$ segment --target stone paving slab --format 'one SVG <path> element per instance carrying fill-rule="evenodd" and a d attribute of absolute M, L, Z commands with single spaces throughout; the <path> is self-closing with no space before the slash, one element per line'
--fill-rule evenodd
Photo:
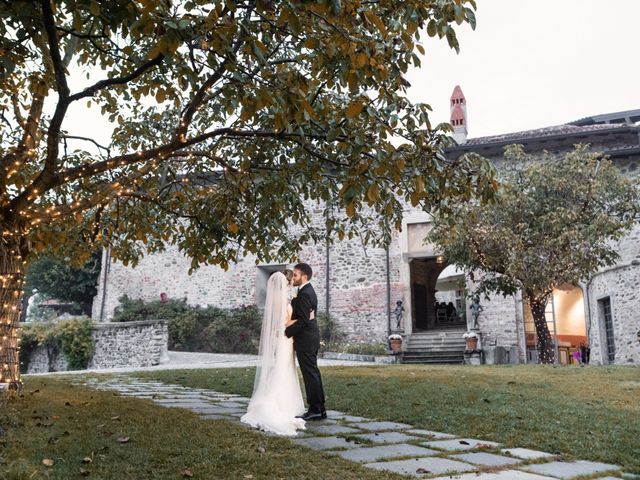
<path fill-rule="evenodd" d="M 503 471 L 492 473 L 473 473 L 458 475 L 450 475 L 443 477 L 437 477 L 429 480 L 554 480 L 553 477 L 544 476 L 515 470 L 503 470 Z"/>
<path fill-rule="evenodd" d="M 234 412 L 227 414 L 230 416 L 238 418 L 238 419 L 242 417 L 246 412 L 247 411 L 236 411 L 238 412 Z"/>
<path fill-rule="evenodd" d="M 542 458 L 549 458 L 554 456 L 553 454 L 529 449 L 521 448 L 506 448 L 501 450 L 502 452 L 524 460 L 534 460 Z"/>
<path fill-rule="evenodd" d="M 308 429 L 316 433 L 323 434 L 335 435 L 340 434 L 345 434 L 358 433 L 361 431 L 356 429 L 345 426 L 337 425 L 319 425 L 317 426 L 312 424 L 310 425 L 311 422 L 307 422 Z"/>
<path fill-rule="evenodd" d="M 522 462 L 522 460 L 484 452 L 475 452 L 471 453 L 453 455 L 449 457 L 455 459 L 478 465 L 492 467 L 498 467 L 518 464 Z"/>
<path fill-rule="evenodd" d="M 217 404 L 212 403 L 200 402 L 186 402 L 173 400 L 169 401 L 164 401 L 156 399 L 153 399 L 153 403 L 154 403 L 160 406 L 172 408 L 199 408 L 209 408 L 213 407 L 220 408 Z"/>
<path fill-rule="evenodd" d="M 365 417 L 355 416 L 344 413 L 339 411 L 331 410 L 327 410 L 327 416 L 330 418 L 339 420 L 344 422 L 351 423 L 373 421 Z"/>
<path fill-rule="evenodd" d="M 438 453 L 437 451 L 409 444 L 395 444 L 389 445 L 357 448 L 345 451 L 335 452 L 331 452 L 345 459 L 362 463 L 375 462 L 381 460 L 403 457 L 412 456 L 416 457 L 434 455 Z"/>
<path fill-rule="evenodd" d="M 172 398 L 156 398 L 154 403 L 163 404 L 204 404 L 211 405 L 214 401 L 210 399 L 204 399 L 193 397 L 174 397 Z"/>
<path fill-rule="evenodd" d="M 442 440 L 425 442 L 421 444 L 431 448 L 435 448 L 448 451 L 465 450 L 469 450 L 478 448 L 478 446 L 482 446 L 499 447 L 500 444 L 493 442 L 473 439 L 463 438 L 464 439 Z"/>
<path fill-rule="evenodd" d="M 326 418 L 328 419 L 319 420 L 309 421 L 306 423 L 308 428 L 311 428 L 329 425 L 337 425 L 338 421 L 334 419 Z"/>
<path fill-rule="evenodd" d="M 406 434 L 407 433 L 415 435 L 431 437 L 433 439 L 452 439 L 457 437 L 454 435 L 433 431 L 422 429 L 412 429 L 410 430 L 406 430 Z"/>
<path fill-rule="evenodd" d="M 369 422 L 355 423 L 350 426 L 357 428 L 369 431 L 397 430 L 405 429 L 409 429 L 413 426 L 405 424 L 396 422 L 384 421 L 377 421 L 375 422 Z"/>
<path fill-rule="evenodd" d="M 234 415 L 239 414 L 241 415 L 247 412 L 243 409 L 236 409 L 217 407 L 182 407 L 194 413 L 201 414 L 221 414 Z"/>
<path fill-rule="evenodd" d="M 399 443 L 414 440 L 420 440 L 420 437 L 413 436 L 400 432 L 390 431 L 392 432 L 377 432 L 366 434 L 355 435 L 355 438 L 363 439 L 375 443 Z"/>
<path fill-rule="evenodd" d="M 237 402 L 212 402 L 208 404 L 210 405 L 214 405 L 219 407 L 230 408 L 239 408 L 246 409 L 247 405 L 243 403 Z"/>
<path fill-rule="evenodd" d="M 349 449 L 358 447 L 361 445 L 354 442 L 350 442 L 341 437 L 308 437 L 310 438 L 296 439 L 292 441 L 296 444 L 318 450 L 329 450 L 341 448 L 345 448 Z"/>
<path fill-rule="evenodd" d="M 231 416 L 220 414 L 203 414 L 199 415 L 200 418 L 206 420 L 222 420 L 233 421 L 237 421 L 237 418 Z"/>
<path fill-rule="evenodd" d="M 592 475 L 600 472 L 621 470 L 619 466 L 595 462 L 583 461 L 579 460 L 574 462 L 555 462 L 530 465 L 522 467 L 522 470 L 552 476 L 563 479 L 571 479 L 583 475 Z"/>
<path fill-rule="evenodd" d="M 426 457 L 413 459 L 383 462 L 368 463 L 363 466 L 379 470 L 384 470 L 402 474 L 411 475 L 417 477 L 421 477 L 427 474 L 443 474 L 457 472 L 462 472 L 475 470 L 474 466 L 466 463 L 437 457 Z"/>

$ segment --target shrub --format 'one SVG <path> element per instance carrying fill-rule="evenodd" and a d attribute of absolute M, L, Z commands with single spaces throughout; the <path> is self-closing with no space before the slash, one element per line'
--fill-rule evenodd
<path fill-rule="evenodd" d="M 68 364 L 69 370 L 78 370 L 86 368 L 94 352 L 95 344 L 92 334 L 94 324 L 91 319 L 84 317 L 68 320 L 53 323 L 40 323 L 22 326 L 20 330 L 21 348 L 21 372 L 25 373 L 28 369 L 30 358 L 35 348 L 39 346 L 47 347 L 48 351 L 53 353 L 62 352 Z"/>
<path fill-rule="evenodd" d="M 345 337 L 338 324 L 332 316 L 321 311 L 317 316 L 318 325 L 320 333 L 320 340 L 326 345 L 340 342 Z"/>
<path fill-rule="evenodd" d="M 136 300 L 123 296 L 114 316 L 114 321 L 130 321 L 159 319 L 168 320 L 169 342 L 169 349 L 181 351 L 229 353 L 257 353 L 259 342 L 262 315 L 255 306 L 251 306 L 232 309 L 223 309 L 211 306 L 204 308 L 190 306 L 183 300 L 150 301 Z"/>
<path fill-rule="evenodd" d="M 348 353 L 366 355 L 387 355 L 387 345 L 381 342 L 379 343 L 366 343 L 346 344 L 344 348 L 344 352 Z"/>

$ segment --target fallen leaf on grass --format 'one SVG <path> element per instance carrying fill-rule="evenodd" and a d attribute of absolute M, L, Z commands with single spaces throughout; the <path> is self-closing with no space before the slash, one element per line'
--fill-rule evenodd
<path fill-rule="evenodd" d="M 476 445 L 475 448 L 480 449 L 490 449 L 495 448 L 491 445 L 483 443 L 480 443 Z"/>
<path fill-rule="evenodd" d="M 260 453 L 265 453 L 265 451 L 266 451 L 264 447 L 257 447 L 256 450 Z"/>
<path fill-rule="evenodd" d="M 54 464 L 55 463 L 53 459 L 50 459 L 46 458 L 42 460 L 42 464 L 48 467 L 52 467 Z"/>
<path fill-rule="evenodd" d="M 82 461 L 82 463 L 92 463 L 92 458 L 90 457 L 84 457 Z"/>
<path fill-rule="evenodd" d="M 80 469 L 80 474 L 83 476 L 89 476 L 91 472 L 88 470 L 81 468 Z"/>
<path fill-rule="evenodd" d="M 188 478 L 193 478 L 194 475 L 193 474 L 192 470 L 188 468 L 181 470 L 180 473 L 183 477 Z"/>
<path fill-rule="evenodd" d="M 111 420 L 119 420 L 120 418 L 120 416 L 115 416 L 111 417 Z"/>
<path fill-rule="evenodd" d="M 117 440 L 120 443 L 128 443 L 130 439 L 130 437 L 118 437 Z"/>
<path fill-rule="evenodd" d="M 96 428 L 99 429 L 104 428 L 105 426 L 105 424 L 99 424 L 101 425 L 97 425 Z"/>
<path fill-rule="evenodd" d="M 253 479 L 253 475 L 246 475 L 245 474 L 244 479 Z"/>

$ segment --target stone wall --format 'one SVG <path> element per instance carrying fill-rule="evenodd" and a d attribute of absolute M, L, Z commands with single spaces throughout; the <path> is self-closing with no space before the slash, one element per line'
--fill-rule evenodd
<path fill-rule="evenodd" d="M 595 276 L 588 284 L 588 311 L 590 315 L 589 328 L 591 348 L 591 363 L 606 364 L 610 363 L 607 352 L 605 325 L 601 302 L 608 297 L 610 302 L 613 327 L 613 335 L 615 354 L 614 364 L 640 363 L 640 342 L 637 338 L 636 333 L 640 328 L 640 263 L 636 260 L 633 264 L 619 265 Z"/>
<path fill-rule="evenodd" d="M 144 367 L 156 365 L 167 359 L 168 329 L 166 322 L 162 320 L 153 320 L 122 323 L 114 323 L 98 324 L 92 333 L 95 343 L 95 349 L 94 354 L 88 365 L 88 369 L 101 369 L 123 367 Z M 68 370 L 66 360 L 61 352 L 52 358 L 53 363 L 51 369 L 46 347 L 38 347 L 32 352 L 29 364 L 28 373 L 40 373 L 52 371 L 64 371 Z"/>
<path fill-rule="evenodd" d="M 216 266 L 203 266 L 189 275 L 190 261 L 173 246 L 168 246 L 166 251 L 144 257 L 135 268 L 127 267 L 118 262 L 103 261 L 97 293 L 93 306 L 93 318 L 98 321 L 110 321 L 122 295 L 147 300 L 158 300 L 163 292 L 170 298 L 179 299 L 185 298 L 189 305 L 211 305 L 223 308 L 234 308 L 246 305 L 259 305 L 264 299 L 264 289 L 268 275 L 272 270 L 294 265 L 289 263 L 261 264 L 257 266 L 254 255 L 241 258 L 226 271 Z M 314 272 L 312 282 L 317 295 L 319 312 L 325 312 L 328 298 L 329 312 L 338 322 L 348 341 L 355 342 L 377 342 L 386 340 L 388 324 L 388 311 L 392 310 L 396 301 L 403 299 L 404 288 L 400 280 L 400 264 L 402 257 L 396 235 L 389 253 L 389 274 L 392 309 L 387 306 L 387 265 L 385 248 L 364 247 L 359 239 L 336 241 L 328 249 L 325 243 L 305 246 L 299 255 L 299 259 L 310 264 Z M 318 222 L 322 221 L 322 209 L 318 208 L 312 211 Z M 327 292 L 327 255 L 328 253 L 329 287 Z"/>

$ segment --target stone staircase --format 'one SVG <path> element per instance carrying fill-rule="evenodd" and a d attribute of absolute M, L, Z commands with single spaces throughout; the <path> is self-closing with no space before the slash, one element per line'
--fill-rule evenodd
<path fill-rule="evenodd" d="M 446 329 L 415 333 L 408 335 L 405 341 L 407 342 L 401 358 L 402 363 L 439 364 L 460 364 L 464 363 L 464 354 L 466 343 L 462 336 L 466 331 L 464 328 Z"/>

